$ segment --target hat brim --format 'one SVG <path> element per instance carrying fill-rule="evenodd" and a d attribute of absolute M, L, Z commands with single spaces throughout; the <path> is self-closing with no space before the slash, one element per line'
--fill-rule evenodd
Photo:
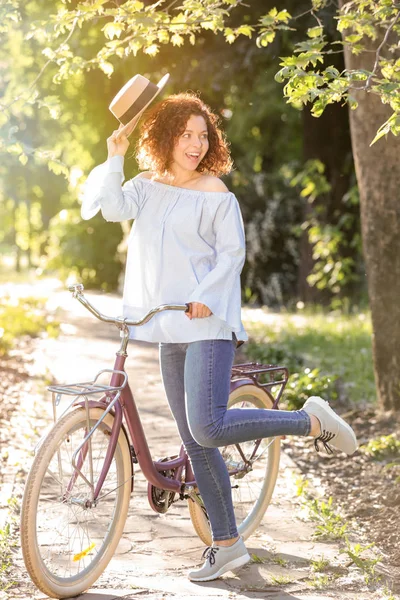
<path fill-rule="evenodd" d="M 153 96 L 149 101 L 140 111 L 137 115 L 121 128 L 118 132 L 118 137 L 121 133 L 127 137 L 132 133 L 145 110 L 158 95 L 166 84 L 169 78 L 170 74 L 166 73 L 157 84 L 158 89 Z"/>

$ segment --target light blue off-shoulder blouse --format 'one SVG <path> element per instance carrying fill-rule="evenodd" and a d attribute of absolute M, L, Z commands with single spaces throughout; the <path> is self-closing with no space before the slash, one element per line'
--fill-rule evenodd
<path fill-rule="evenodd" d="M 242 216 L 237 199 L 232 192 L 215 192 L 194 190 L 173 186 L 138 176 L 124 183 L 123 156 L 115 156 L 92 170 L 86 182 L 81 210 L 82 218 L 90 219 L 100 210 L 107 221 L 116 222 L 134 219 L 129 237 L 123 296 L 123 317 L 135 319 L 141 318 L 151 309 L 160 304 L 202 302 L 213 312 L 209 317 L 188 319 L 182 311 L 164 311 L 157 314 L 145 325 L 130 328 L 130 338 L 152 342 L 182 343 L 208 339 L 231 339 L 234 331 L 238 340 L 248 340 L 241 319 L 241 294 L 240 275 L 245 259 L 245 236 Z"/>

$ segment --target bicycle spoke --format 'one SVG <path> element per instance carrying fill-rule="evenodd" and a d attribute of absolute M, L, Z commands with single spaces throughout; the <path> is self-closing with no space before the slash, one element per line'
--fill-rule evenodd
<path fill-rule="evenodd" d="M 72 456 L 75 449 L 81 442 L 85 433 L 83 428 L 69 434 L 59 445 L 57 453 L 54 457 L 58 464 L 57 472 L 62 473 L 62 480 L 55 475 L 51 462 L 46 471 L 45 486 L 39 497 L 38 510 L 38 544 L 43 551 L 42 558 L 47 568 L 64 578 L 73 576 L 85 569 L 98 554 L 98 547 L 103 545 L 109 531 L 108 524 L 114 513 L 117 490 L 124 485 L 125 481 L 118 482 L 114 461 L 111 466 L 96 507 L 88 508 L 76 503 L 91 499 L 90 487 L 79 477 L 74 481 L 70 492 L 66 494 L 67 487 L 74 475 L 72 464 Z M 94 481 L 100 476 L 109 439 L 99 428 L 92 437 L 92 466 Z M 90 479 L 91 466 L 88 452 L 81 468 L 84 475 Z M 100 522 L 107 518 L 107 527 L 102 527 Z M 64 493 L 60 495 L 60 488 Z"/>

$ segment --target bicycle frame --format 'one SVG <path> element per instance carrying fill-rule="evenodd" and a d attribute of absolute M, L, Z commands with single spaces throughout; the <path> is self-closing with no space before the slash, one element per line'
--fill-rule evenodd
<path fill-rule="evenodd" d="M 186 453 L 182 447 L 179 457 L 170 461 L 153 461 L 132 391 L 128 382 L 123 388 L 119 397 L 113 407 L 114 418 L 109 443 L 100 476 L 93 494 L 94 503 L 100 495 L 101 488 L 108 473 L 116 447 L 122 424 L 122 420 L 124 415 L 126 424 L 133 447 L 133 461 L 137 460 L 147 481 L 158 488 L 181 494 L 183 486 L 194 486 L 195 482 L 191 466 Z M 126 355 L 117 354 L 113 372 L 111 378 L 110 387 L 119 387 L 124 367 Z M 105 400 L 101 401 L 88 400 L 75 402 L 75 406 L 79 405 L 88 409 L 97 407 L 107 409 L 110 403 Z M 160 472 L 169 469 L 178 470 L 174 479 L 163 476 Z M 183 485 L 180 480 L 184 468 L 187 477 Z M 87 436 L 83 443 L 87 443 Z"/>
<path fill-rule="evenodd" d="M 68 386 L 50 386 L 48 390 L 59 393 L 68 393 L 80 386 L 84 389 L 77 396 L 85 396 L 84 400 L 74 400 L 72 405 L 85 407 L 87 416 L 87 431 L 82 443 L 73 455 L 73 464 L 74 471 L 66 491 L 70 493 L 78 476 L 81 476 L 92 489 L 91 502 L 96 503 L 109 470 L 122 427 L 129 443 L 129 436 L 132 442 L 130 446 L 132 455 L 132 490 L 133 488 L 133 463 L 138 462 L 148 482 L 157 488 L 182 495 L 193 492 L 196 482 L 188 456 L 183 445 L 180 449 L 179 456 L 171 460 L 153 461 L 140 418 L 134 397 L 127 380 L 127 375 L 124 369 L 129 338 L 128 319 L 111 319 L 100 314 L 84 297 L 82 293 L 83 286 L 72 286 L 74 296 L 94 315 L 104 321 L 114 323 L 122 332 L 121 346 L 117 353 L 113 370 L 104 370 L 112 373 L 109 386 L 96 386 L 96 392 L 91 391 L 90 382 L 83 384 L 72 384 Z M 231 390 L 250 384 L 259 387 L 279 387 L 279 394 L 274 399 L 273 408 L 277 408 L 278 403 L 288 378 L 287 368 L 271 365 L 260 365 L 256 363 L 247 363 L 234 366 L 232 373 Z M 91 447 L 91 437 L 104 418 L 110 411 L 114 417 L 109 442 L 100 476 L 95 487 L 93 481 L 89 481 L 80 470 L 88 453 L 90 459 Z M 136 325 L 145 323 L 157 312 L 168 307 L 177 310 L 184 310 L 188 305 L 169 305 L 160 307 L 149 312 L 142 321 L 131 323 Z M 104 408 L 104 413 L 97 423 L 90 429 L 90 408 Z M 99 393 L 104 387 L 104 396 L 99 400 L 89 400 L 87 396 L 93 393 Z M 261 373 L 269 373 L 270 381 L 263 384 L 259 383 L 258 378 Z M 161 472 L 173 469 L 174 477 L 166 477 Z M 250 459 L 254 458 L 261 440 L 259 440 Z M 277 372 L 281 378 L 274 382 L 273 377 Z M 241 469 L 231 470 L 231 475 L 237 474 Z M 128 436 L 123 423 L 124 416 L 129 435 Z M 186 478 L 182 481 L 183 470 Z M 97 381 L 98 374 L 93 383 Z"/>

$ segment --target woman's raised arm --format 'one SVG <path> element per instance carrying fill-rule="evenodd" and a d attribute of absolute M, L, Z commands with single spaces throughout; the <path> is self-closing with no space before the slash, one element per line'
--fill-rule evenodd
<path fill-rule="evenodd" d="M 86 180 L 81 211 L 82 219 L 89 220 L 101 210 L 104 219 L 113 222 L 118 222 L 137 218 L 141 207 L 142 197 L 141 190 L 136 179 L 129 180 L 122 186 L 124 179 L 124 156 L 129 146 L 129 142 L 124 135 L 118 137 L 118 129 L 107 139 L 108 157 L 107 161 L 93 169 Z"/>

